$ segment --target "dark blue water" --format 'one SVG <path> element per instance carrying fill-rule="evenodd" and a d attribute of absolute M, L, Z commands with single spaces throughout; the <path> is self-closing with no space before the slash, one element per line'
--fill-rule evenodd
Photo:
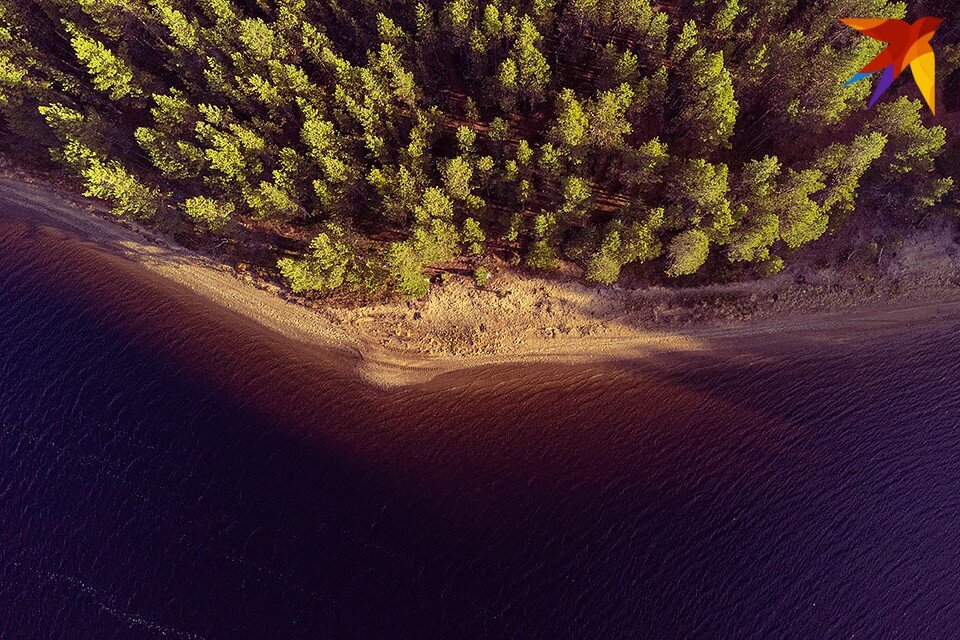
<path fill-rule="evenodd" d="M 904 329 L 835 340 L 820 335 L 608 366 L 488 368 L 446 376 L 423 386 L 386 392 L 367 388 L 350 373 L 350 358 L 308 349 L 271 334 L 98 249 L 39 226 L 11 208 L 0 215 L 0 637 L 14 639 L 200 638 L 954 638 L 960 625 L 960 327 L 946 314 Z"/>

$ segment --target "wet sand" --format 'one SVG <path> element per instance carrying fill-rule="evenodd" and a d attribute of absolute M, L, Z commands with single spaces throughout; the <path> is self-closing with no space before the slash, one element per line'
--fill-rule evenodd
<path fill-rule="evenodd" d="M 364 309 L 311 309 L 282 298 L 276 285 L 243 281 L 231 268 L 174 244 L 157 233 L 135 224 L 106 219 L 96 203 L 13 178 L 0 179 L 0 215 L 43 233 L 64 234 L 101 255 L 126 261 L 133 269 L 148 272 L 295 341 L 339 353 L 344 363 L 369 383 L 385 388 L 421 383 L 443 373 L 497 364 L 542 362 L 565 364 L 634 361 L 662 353 L 720 351 L 738 353 L 799 340 L 807 342 L 850 342 L 882 332 L 907 330 L 923 325 L 960 322 L 960 289 L 944 273 L 922 286 L 899 288 L 896 297 L 859 298 L 833 285 L 830 295 L 806 297 L 804 304 L 759 314 L 747 320 L 718 318 L 679 327 L 646 325 L 624 313 L 624 298 L 636 306 L 657 304 L 649 291 L 618 291 L 575 284 L 513 279 L 510 293 L 498 296 L 450 285 L 414 307 L 400 303 Z M 776 280 L 700 289 L 754 298 L 767 296 L 784 282 Z M 448 349 L 433 349 L 429 346 L 447 340 Z M 547 312 L 534 312 L 547 304 Z"/>

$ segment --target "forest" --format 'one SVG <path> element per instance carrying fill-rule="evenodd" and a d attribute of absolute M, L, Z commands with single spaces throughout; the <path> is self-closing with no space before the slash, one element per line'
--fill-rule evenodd
<path fill-rule="evenodd" d="M 87 195 L 105 200 L 116 215 L 141 220 L 185 220 L 213 238 L 244 238 L 251 228 L 271 233 L 271 268 L 296 292 L 395 292 L 425 295 L 438 268 L 458 264 L 484 285 L 493 255 L 513 255 L 516 268 L 542 273 L 573 264 L 587 281 L 611 285 L 629 270 L 672 282 L 733 272 L 756 278 L 776 274 L 795 251 L 862 215 L 890 224 L 957 211 L 960 149 L 944 124 L 960 107 L 960 53 L 953 1 L 819 0 L 447 0 L 0 0 L 0 134 L 9 153 L 53 163 Z M 875 108 L 866 107 L 874 82 L 845 83 L 884 46 L 837 22 L 847 16 L 915 19 L 928 14 L 947 18 L 936 38 L 939 110 L 931 115 L 906 73 Z"/>

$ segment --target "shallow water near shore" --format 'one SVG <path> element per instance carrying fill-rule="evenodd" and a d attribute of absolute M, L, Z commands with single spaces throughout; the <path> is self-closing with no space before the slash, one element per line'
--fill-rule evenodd
<path fill-rule="evenodd" d="M 0 214 L 0 637 L 5 638 L 805 638 L 947 638 L 960 620 L 960 325 L 940 319 L 856 339 L 822 335 L 720 345 L 713 351 L 656 356 L 631 364 L 490 366 L 443 375 L 425 384 L 383 391 L 358 381 L 351 357 L 299 345 L 65 234 Z"/>

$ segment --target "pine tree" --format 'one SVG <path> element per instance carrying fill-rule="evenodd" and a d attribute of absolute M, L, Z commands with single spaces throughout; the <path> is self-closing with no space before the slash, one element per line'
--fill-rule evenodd
<path fill-rule="evenodd" d="M 111 205 L 112 212 L 119 216 L 128 216 L 136 218 L 149 218 L 155 215 L 161 206 L 164 196 L 158 189 L 146 185 L 116 160 L 104 161 L 97 157 L 92 157 L 81 173 L 85 183 L 85 195 L 103 199 Z"/>
<path fill-rule="evenodd" d="M 423 272 L 423 262 L 417 254 L 413 245 L 405 242 L 399 242 L 391 244 L 385 257 L 388 272 L 395 280 L 395 289 L 405 295 L 420 297 L 429 292 L 430 286 L 430 279 Z"/>
<path fill-rule="evenodd" d="M 733 133 L 739 111 L 739 105 L 735 99 L 732 78 L 724 63 L 723 53 L 707 53 L 703 48 L 696 48 L 684 64 L 683 87 L 685 95 L 679 121 L 683 131 L 698 148 L 707 150 L 728 146 Z"/>
<path fill-rule="evenodd" d="M 627 121 L 626 114 L 634 96 L 633 90 L 626 84 L 622 84 L 615 90 L 604 91 L 588 104 L 586 119 L 589 123 L 589 129 L 587 133 L 587 141 L 591 144 L 604 148 L 616 147 L 622 144 L 624 136 L 629 135 L 632 131 L 632 125 Z"/>
<path fill-rule="evenodd" d="M 823 189 L 822 175 L 819 171 L 810 169 L 796 172 L 789 168 L 780 191 L 779 202 L 780 220 L 779 224 L 781 239 L 792 249 L 818 238 L 826 231 L 829 221 L 828 208 L 819 206 L 811 197 Z"/>
<path fill-rule="evenodd" d="M 668 248 L 668 255 L 670 263 L 666 273 L 673 277 L 695 273 L 706 261 L 709 253 L 710 240 L 708 235 L 700 229 L 689 229 L 674 237 Z"/>
<path fill-rule="evenodd" d="M 550 130 L 550 136 L 554 143 L 572 149 L 578 147 L 585 139 L 589 123 L 583 107 L 573 91 L 569 89 L 565 89 L 560 92 L 558 99 L 557 116 L 555 122 Z"/>
<path fill-rule="evenodd" d="M 335 223 L 328 223 L 320 233 L 314 237 L 310 244 L 308 254 L 302 259 L 285 258 L 278 261 L 278 267 L 282 275 L 290 284 L 292 290 L 297 293 L 309 291 L 329 292 L 348 284 L 356 285 L 358 278 L 358 269 L 356 255 L 345 228 Z"/>
<path fill-rule="evenodd" d="M 548 238 L 541 238 L 534 241 L 527 250 L 526 264 L 529 268 L 548 271 L 556 269 L 559 265 L 559 260 L 556 249 Z"/>
<path fill-rule="evenodd" d="M 721 164 L 713 164 L 701 159 L 694 159 L 686 162 L 677 173 L 673 186 L 674 199 L 673 218 L 686 224 L 704 228 L 715 242 L 723 241 L 731 229 L 734 222 L 732 210 L 728 197 L 728 166 Z"/>
<path fill-rule="evenodd" d="M 883 154 L 889 159 L 888 170 L 894 174 L 928 174 L 934 170 L 935 166 L 934 162 L 946 143 L 946 130 L 943 126 L 925 127 L 920 117 L 922 106 L 920 101 L 902 97 L 894 101 L 878 105 L 874 116 L 868 126 L 872 130 L 885 136 L 887 141 Z M 920 179 L 914 176 L 913 180 Z"/>
<path fill-rule="evenodd" d="M 589 280 L 607 284 L 611 284 L 619 278 L 622 265 L 620 257 L 621 251 L 621 240 L 619 230 L 613 229 L 607 233 L 597 251 L 593 255 L 588 263 L 585 276 Z"/>
<path fill-rule="evenodd" d="M 769 249 L 780 238 L 779 203 L 778 180 L 783 166 L 776 157 L 766 156 L 762 159 L 749 161 L 742 169 L 733 192 L 736 199 L 738 225 L 732 233 L 728 246 L 728 256 L 731 261 L 760 261 L 769 258 Z M 792 207 L 794 202 L 786 205 Z"/>
<path fill-rule="evenodd" d="M 74 50 L 78 59 L 87 69 L 91 77 L 92 83 L 95 88 L 108 94 L 111 99 L 116 100 L 129 96 L 135 97 L 141 94 L 141 90 L 134 81 L 134 72 L 130 65 L 124 61 L 100 42 L 86 35 L 72 23 L 67 23 L 66 28 L 71 37 L 70 43 Z"/>
<path fill-rule="evenodd" d="M 467 245 L 467 253 L 471 255 L 480 255 L 483 251 L 483 247 L 486 237 L 479 223 L 472 218 L 469 217 L 464 220 L 462 234 L 463 240 Z"/>
<path fill-rule="evenodd" d="M 508 58 L 501 64 L 499 76 L 502 88 L 509 94 L 516 94 L 524 98 L 530 103 L 540 102 L 542 92 L 550 81 L 550 66 L 539 48 L 542 38 L 530 16 L 524 15 L 520 22 L 518 33 L 510 49 Z"/>
<path fill-rule="evenodd" d="M 205 155 L 203 151 L 196 143 L 195 128 L 200 119 L 199 110 L 189 103 L 185 95 L 180 90 L 172 89 L 169 94 L 156 94 L 152 96 L 155 105 L 151 110 L 154 127 L 138 127 L 134 133 L 134 137 L 141 148 L 146 151 L 154 166 L 166 177 L 183 180 L 198 177 L 203 169 Z"/>
<path fill-rule="evenodd" d="M 622 269 L 625 265 L 636 262 L 644 262 L 658 257 L 662 249 L 656 234 L 664 219 L 664 209 L 654 209 L 647 214 L 645 221 L 634 220 L 628 223 L 619 218 L 610 224 L 598 248 L 590 257 L 588 261 L 585 276 L 589 280 L 611 285 L 619 278 Z"/>
<path fill-rule="evenodd" d="M 473 170 L 468 161 L 462 157 L 456 157 L 446 162 L 442 171 L 445 186 L 448 195 L 455 200 L 466 200 L 471 194 L 471 181 L 473 174 Z"/>
<path fill-rule="evenodd" d="M 229 221 L 234 209 L 234 204 L 227 202 L 221 202 L 205 196 L 196 196 L 185 200 L 183 204 L 183 210 L 190 218 L 212 230 L 220 229 Z"/>
<path fill-rule="evenodd" d="M 848 214 L 854 210 L 856 204 L 860 180 L 865 173 L 882 154 L 887 142 L 886 135 L 875 132 L 868 135 L 856 137 L 850 145 L 833 144 L 826 148 L 815 161 L 814 168 L 823 175 L 826 189 L 822 204 L 822 209 L 825 215 Z"/>

